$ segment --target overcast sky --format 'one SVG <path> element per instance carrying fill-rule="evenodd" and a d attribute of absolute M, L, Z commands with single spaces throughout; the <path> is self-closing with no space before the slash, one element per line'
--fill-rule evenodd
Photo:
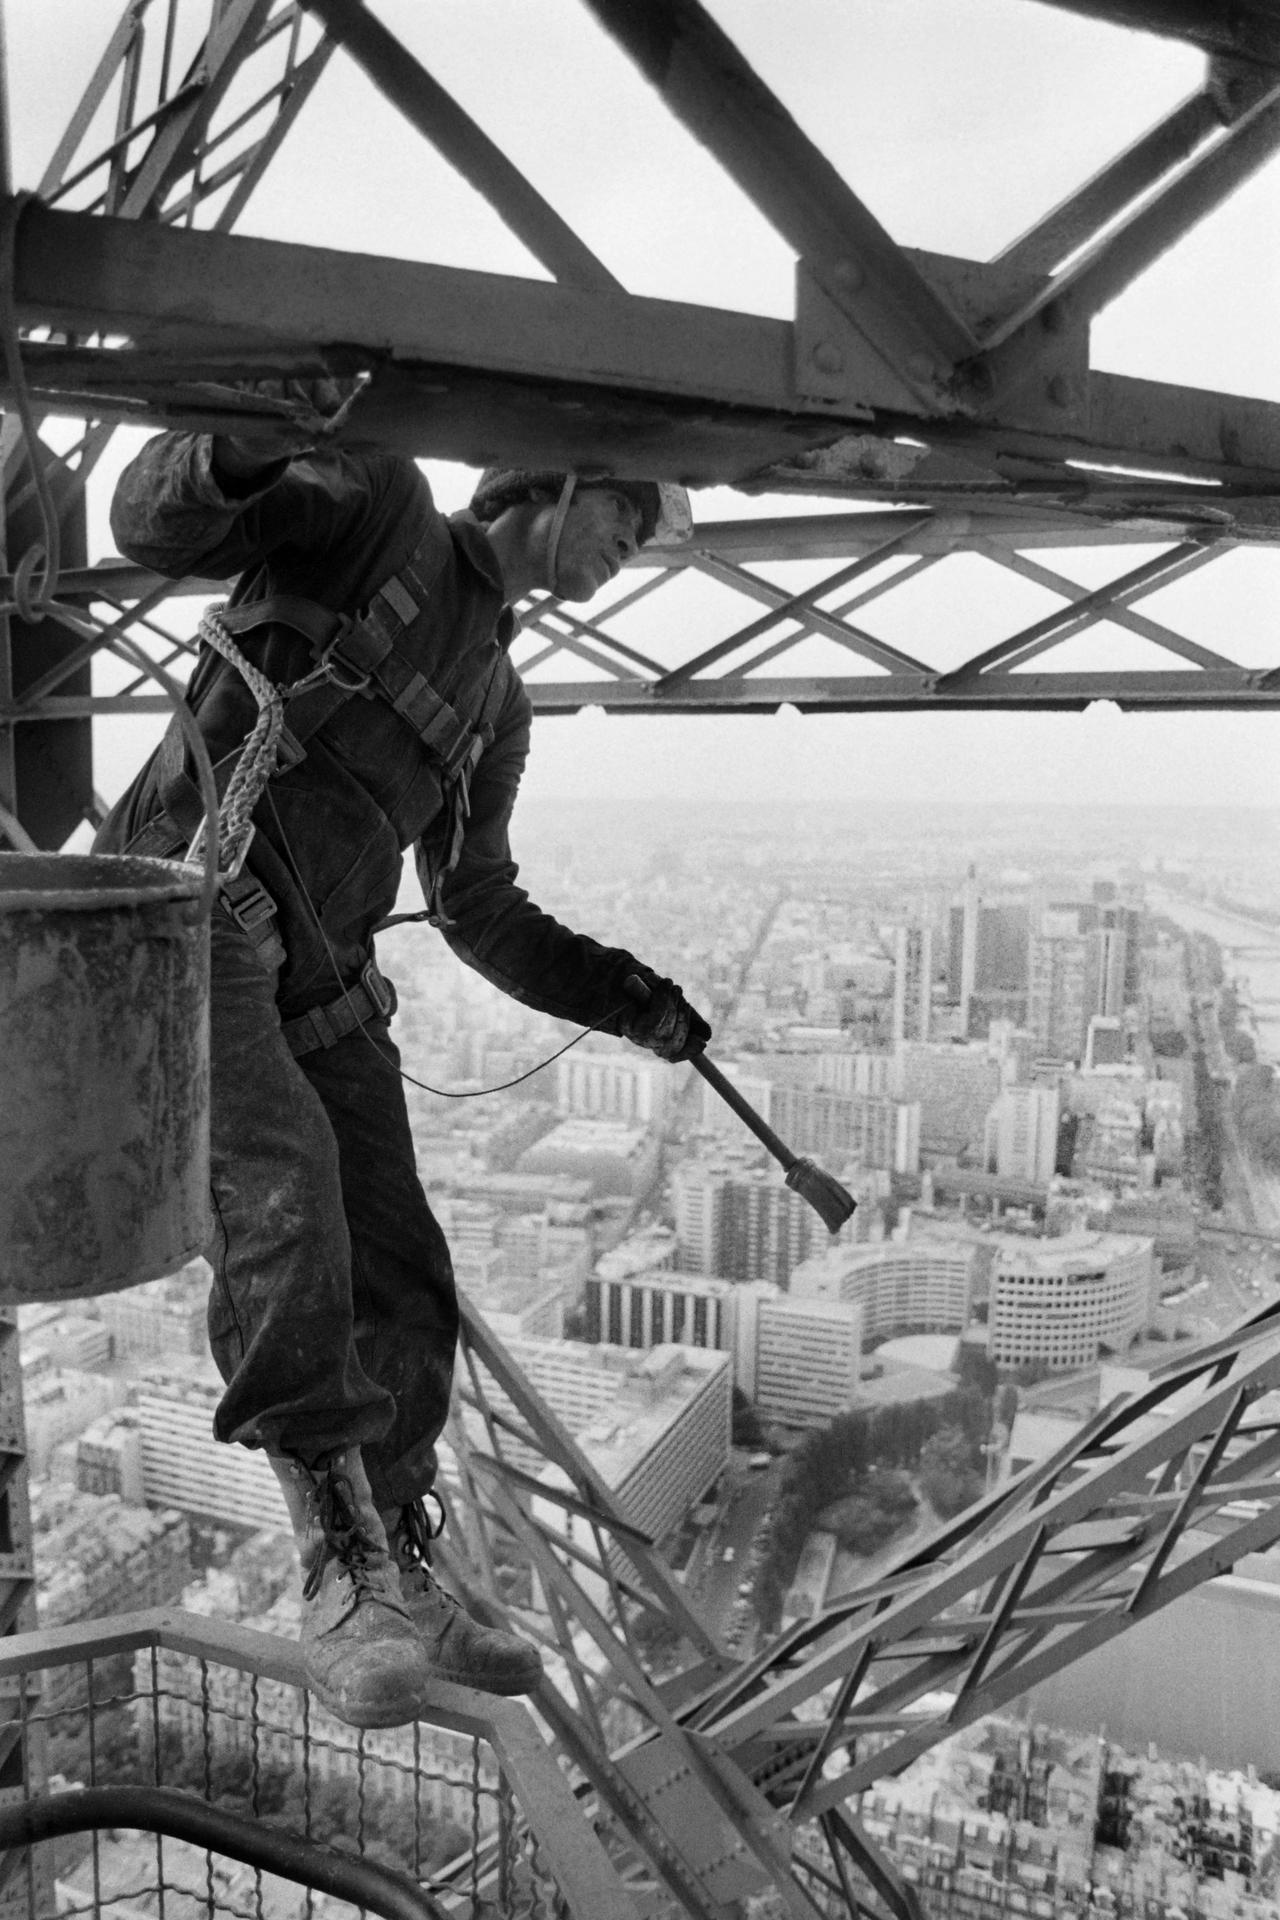
<path fill-rule="evenodd" d="M 723 0 L 711 10 L 871 209 L 901 243 L 976 258 L 989 257 L 1194 88 L 1201 62 L 1181 46 L 1092 24 L 1027 0 Z M 538 722 L 526 788 L 543 796 L 679 794 L 804 799 L 1091 800 L 1272 806 L 1276 717 L 1205 714 L 1142 716 L 1095 710 L 1083 716 L 1019 714 L 546 719 Z M 573 0 L 370 0 L 373 10 L 419 54 L 632 291 L 784 317 L 791 310 L 793 265 L 786 248 Z M 493 215 L 386 106 L 342 54 L 337 54 L 239 224 L 243 232 L 512 273 L 540 273 Z M 1280 399 L 1280 260 L 1260 239 L 1280 231 L 1280 163 L 1272 162 L 1095 324 L 1093 364 L 1115 371 Z M 6 16 L 15 182 L 33 187 L 118 16 L 113 0 L 18 0 Z M 917 590 L 868 609 L 866 626 L 931 661 L 946 661 L 1016 630 L 1055 604 L 978 562 L 950 562 L 924 576 Z M 1143 607 L 1238 660 L 1274 664 L 1279 554 L 1236 554 Z M 149 742 L 145 722 L 99 723 L 99 786 L 110 798 Z M 1144 645 L 1109 631 L 1078 642 L 1063 664 L 1145 665 Z M 1049 563 L 1093 582 L 1136 563 L 1128 548 L 1107 558 L 1056 555 Z M 695 516 L 713 519 L 771 509 L 723 489 L 694 499 Z M 446 510 L 466 503 L 474 475 L 434 462 L 428 472 Z M 740 600 L 697 603 L 707 640 L 750 617 Z M 110 550 L 101 508 L 117 460 L 106 461 L 93 503 L 95 558 Z M 185 0 L 193 32 L 208 8 Z"/>

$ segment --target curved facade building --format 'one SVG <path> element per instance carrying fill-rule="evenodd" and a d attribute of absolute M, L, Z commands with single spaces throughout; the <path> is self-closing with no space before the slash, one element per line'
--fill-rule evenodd
<path fill-rule="evenodd" d="M 962 1331 L 968 1322 L 976 1251 L 968 1242 L 921 1237 L 838 1249 L 803 1263 L 792 1272 L 790 1290 L 793 1296 L 836 1299 L 861 1306 L 863 1342 L 910 1331 Z"/>
<path fill-rule="evenodd" d="M 1123 1353 L 1146 1328 L 1152 1309 L 1156 1269 L 1151 1238 L 1093 1232 L 1080 1232 L 1048 1240 L 1002 1239 L 997 1245 L 991 1281 L 989 1320 L 989 1354 L 999 1367 L 1042 1364 L 1052 1371 L 1070 1371 L 1095 1364 L 1104 1351 Z"/>

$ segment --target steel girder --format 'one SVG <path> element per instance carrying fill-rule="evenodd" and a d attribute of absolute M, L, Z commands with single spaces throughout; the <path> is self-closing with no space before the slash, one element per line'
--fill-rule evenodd
<path fill-rule="evenodd" d="M 536 1703 L 583 1778 L 583 1793 L 687 1912 L 707 1916 L 766 1882 L 784 1890 L 790 1912 L 808 1913 L 811 1893 L 843 1889 L 849 1904 L 914 1916 L 911 1892 L 857 1829 L 856 1796 L 873 1782 L 1234 1565 L 1280 1539 L 1280 1309 L 1266 1308 L 1226 1336 L 1165 1366 L 1142 1391 L 1106 1406 L 1056 1455 L 988 1496 L 866 1586 L 776 1637 L 750 1660 L 730 1658 L 700 1621 L 683 1588 L 492 1333 L 466 1309 L 459 1413 L 452 1434 L 463 1500 L 451 1565 L 479 1609 L 497 1620 L 495 1565 L 530 1567 L 543 1592 L 541 1614 L 515 1613 L 520 1629 L 543 1638 L 548 1670 Z M 656 1625 L 666 1631 L 668 1655 L 656 1670 L 643 1638 Z"/>
<path fill-rule="evenodd" d="M 1083 585 L 1051 551 L 1064 539 L 1061 520 L 1046 512 L 887 510 L 700 524 L 687 547 L 640 556 L 610 599 L 585 614 L 546 595 L 525 601 L 514 655 L 540 713 L 564 713 L 595 705 L 617 713 L 772 712 L 785 701 L 806 712 L 991 709 L 1078 709 L 1104 697 L 1130 709 L 1273 708 L 1280 704 L 1280 663 L 1240 661 L 1142 610 L 1142 601 L 1246 544 L 1189 524 L 1170 546 L 1167 526 L 1147 528 L 1150 556 L 1137 563 L 1117 552 L 1115 576 L 1102 588 Z M 945 663 L 946 625 L 931 618 L 910 654 L 866 625 L 861 610 L 903 591 L 918 575 L 936 568 L 935 587 L 964 558 L 982 561 L 993 583 L 1010 574 L 1044 590 L 1052 611 L 957 665 Z M 187 592 L 216 592 L 218 582 L 171 584 L 139 567 L 109 564 L 65 573 L 64 596 L 95 600 L 111 621 L 127 622 L 134 607 L 140 633 L 165 644 L 161 664 L 180 669 L 191 650 L 179 616 L 156 617 L 157 601 Z M 26 685 L 7 707 L 13 720 L 50 721 L 100 712 L 162 711 L 166 703 L 140 679 L 111 698 L 67 691 L 68 680 L 98 644 L 90 634 Z M 1056 667 L 1053 650 L 1104 624 L 1121 646 L 1130 635 L 1161 661 L 1157 667 Z M 723 637 L 698 644 L 686 638 L 681 585 L 693 580 L 714 582 Z M 1130 546 L 1134 529 L 1095 525 L 1069 535 L 1075 549 Z M 801 590 L 780 586 L 771 568 L 781 559 L 824 563 L 821 578 Z M 822 668 L 804 667 L 806 643 L 830 642 Z M 972 573 L 961 590 L 974 597 Z"/>
<path fill-rule="evenodd" d="M 1089 367 L 1089 321 L 1280 145 L 1280 25 L 1269 3 L 1222 10 L 1182 0 L 1096 0 L 1076 12 L 1187 39 L 1209 55 L 1203 86 L 990 262 L 965 261 L 903 248 L 882 227 L 695 0 L 585 0 L 599 21 L 796 253 L 796 313 L 786 322 L 630 295 L 466 112 L 359 0 L 313 0 L 308 9 L 261 0 L 219 6 L 197 58 L 178 68 L 174 26 L 192 7 L 168 0 L 160 75 L 140 58 L 145 5 L 129 6 L 30 206 L 13 210 L 12 282 L 33 406 L 104 422 L 64 464 L 81 485 L 111 421 L 218 426 L 280 438 L 293 424 L 241 384 L 258 377 L 360 372 L 368 381 L 347 429 L 418 454 L 603 466 L 767 492 L 816 493 L 876 508 L 861 540 L 847 515 L 702 528 L 687 553 L 665 555 L 646 592 L 695 572 L 723 589 L 724 638 L 686 637 L 678 611 L 657 648 L 636 637 L 633 596 L 583 621 L 545 602 L 532 607 L 524 658 L 536 704 L 548 712 L 594 703 L 625 712 L 1080 706 L 1098 697 L 1133 706 L 1273 706 L 1279 657 L 1242 662 L 1143 614 L 1137 603 L 1182 573 L 1248 544 L 1274 544 L 1280 524 L 1280 407 L 1103 373 Z M 238 238 L 228 231 L 336 46 L 482 194 L 551 274 L 553 284 Z M 956 664 L 930 642 L 895 647 L 848 616 L 939 561 L 970 554 L 1031 580 L 1059 603 L 1034 625 Z M 1169 549 L 1170 571 L 1119 566 L 1109 587 L 1086 589 L 1032 552 L 1106 541 Z M 833 611 L 822 584 L 785 596 L 760 568 L 803 552 L 813 560 L 865 559 L 862 589 Z M 64 682 L 4 716 L 33 723 L 109 709 Z M 1101 622 L 1115 661 L 1071 672 L 1054 648 Z M 93 645 L 93 623 L 81 599 L 71 656 Z M 816 635 L 839 649 L 814 669 L 801 650 Z M 1156 647 L 1126 656 L 1115 628 Z M 252 106 L 238 88 L 261 72 Z M 180 665 L 179 635 L 162 643 Z M 113 627 L 127 603 L 105 605 Z"/>

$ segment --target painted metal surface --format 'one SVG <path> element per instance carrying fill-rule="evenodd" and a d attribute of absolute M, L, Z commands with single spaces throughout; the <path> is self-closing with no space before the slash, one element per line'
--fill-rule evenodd
<path fill-rule="evenodd" d="M 464 1310 L 464 1379 L 454 1443 L 466 1492 L 466 1519 L 449 1550 L 461 1576 L 483 1584 L 495 1558 L 536 1568 L 555 1655 L 536 1704 L 606 1811 L 689 1913 L 714 1912 L 717 1888 L 773 1885 L 803 1909 L 805 1875 L 814 1870 L 848 1889 L 850 1906 L 881 1904 L 907 1920 L 910 1894 L 855 1825 L 851 1797 L 927 1749 L 1280 1538 L 1280 1310 L 1264 1310 L 1210 1346 L 1181 1355 L 1139 1391 L 1104 1408 L 1052 1458 L 1001 1487 L 888 1567 L 877 1580 L 773 1638 L 749 1658 L 727 1658 L 698 1623 L 690 1597 L 630 1523 L 621 1504 L 482 1321 Z M 682 1642 L 655 1679 L 636 1642 L 655 1616 Z M 748 1846 L 706 1855 L 694 1834 L 716 1831 L 718 1808 L 751 1837 Z M 759 1795 L 794 1829 L 786 1842 L 759 1818 Z M 532 1474 L 511 1464 L 511 1447 L 540 1452 L 546 1467 Z M 547 1523 L 549 1502 L 576 1516 L 572 1529 Z"/>
<path fill-rule="evenodd" d="M 200 876 L 173 863 L 121 858 L 0 853 L 0 1055 L 6 1063 L 0 1089 L 0 1295 L 6 1302 L 69 1298 L 107 1292 L 172 1272 L 203 1249 L 208 1237 L 208 926 L 199 912 Z"/>

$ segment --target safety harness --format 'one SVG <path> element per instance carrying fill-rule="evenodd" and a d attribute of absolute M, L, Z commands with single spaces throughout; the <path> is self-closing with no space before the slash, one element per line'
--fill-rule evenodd
<path fill-rule="evenodd" d="M 444 850 L 430 870 L 426 917 L 436 926 L 449 925 L 442 901 L 442 887 L 459 860 L 470 809 L 470 781 L 481 755 L 494 736 L 493 718 L 507 686 L 500 659 L 486 647 L 468 671 L 468 660 L 447 699 L 430 683 L 398 641 L 425 611 L 448 548 L 431 529 L 407 564 L 379 588 L 362 617 L 337 613 L 299 595 L 279 594 L 216 610 L 222 626 L 234 637 L 269 624 L 282 624 L 301 634 L 309 644 L 314 665 L 302 678 L 282 690 L 286 715 L 272 774 L 288 771 L 306 757 L 306 742 L 355 695 L 383 699 L 412 730 L 439 774 L 448 820 Z M 199 828 L 203 810 L 198 787 L 185 770 L 183 734 L 171 725 L 156 761 L 159 810 L 129 844 L 128 852 L 165 857 L 187 846 Z M 394 990 L 371 958 L 356 983 L 328 1004 L 283 1024 L 283 1034 L 295 1057 L 331 1045 L 374 1017 L 386 1018 L 395 1008 Z M 243 869 L 243 850 L 237 869 L 221 876 L 220 904 L 250 942 L 265 969 L 273 974 L 287 957 L 277 924 L 278 905 L 259 878 Z M 219 793 L 223 793 L 240 756 L 239 746 L 213 767 Z"/>

